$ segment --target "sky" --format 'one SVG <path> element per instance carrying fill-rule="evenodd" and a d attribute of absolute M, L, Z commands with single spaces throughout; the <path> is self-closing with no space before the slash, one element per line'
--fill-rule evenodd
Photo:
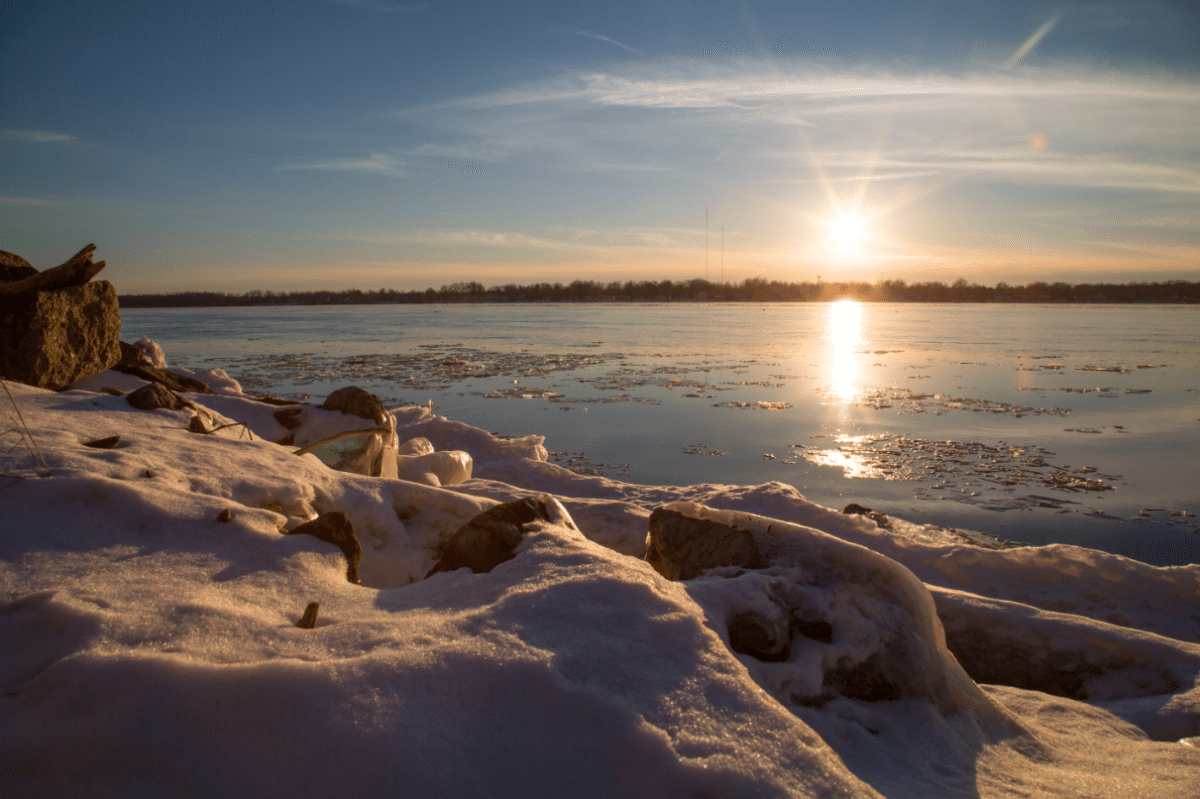
<path fill-rule="evenodd" d="M 382 0 L 293 0 L 289 2 L 96 2 L 0 0 L 0 247 L 47 269 L 94 241 L 119 292 L 423 289 L 465 280 L 494 285 L 583 280 L 887 280 L 995 283 L 1200 280 L 1200 5 L 1194 2 L 1085 2 L 930 0 L 923 2 L 675 2 L 386 2 Z"/>

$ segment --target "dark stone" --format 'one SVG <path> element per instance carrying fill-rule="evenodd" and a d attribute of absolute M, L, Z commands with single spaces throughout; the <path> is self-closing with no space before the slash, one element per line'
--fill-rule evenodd
<path fill-rule="evenodd" d="M 332 511 L 321 515 L 316 519 L 293 528 L 287 534 L 308 534 L 339 547 L 345 555 L 347 563 L 347 580 L 351 583 L 362 585 L 358 570 L 362 557 L 362 550 L 351 521 L 344 511 Z"/>
<path fill-rule="evenodd" d="M 274 416 L 281 426 L 288 430 L 294 430 L 298 428 L 302 425 L 302 421 L 299 417 L 303 414 L 304 409 L 301 407 L 292 407 L 280 410 L 274 413 Z"/>
<path fill-rule="evenodd" d="M 378 425 L 384 425 L 386 421 L 385 409 L 380 399 L 374 395 L 357 386 L 349 386 L 337 390 L 330 394 L 319 408 L 323 410 L 334 410 L 372 420 Z"/>
<path fill-rule="evenodd" d="M 108 281 L 100 281 L 55 291 L 42 291 L 0 295 L 0 377 L 43 388 L 59 390 L 76 381 L 110 368 L 120 359 L 119 337 L 121 322 L 116 291 Z"/>
<path fill-rule="evenodd" d="M 790 639 L 787 629 L 778 629 L 779 624 L 752 612 L 746 612 L 736 616 L 729 622 L 728 629 L 730 648 L 735 652 L 748 655 L 764 662 L 782 662 L 788 659 L 790 652 Z"/>
<path fill-rule="evenodd" d="M 303 629 L 313 629 L 315 628 L 320 607 L 320 602 L 312 602 L 307 605 L 302 617 L 296 624 L 297 627 Z"/>
<path fill-rule="evenodd" d="M 118 365 L 151 365 L 149 361 L 145 356 L 142 350 L 124 341 L 119 341 L 121 355 Z"/>
<path fill-rule="evenodd" d="M 207 394 L 213 393 L 207 384 L 191 377 L 170 372 L 166 370 L 142 363 L 130 363 L 120 362 L 111 367 L 115 371 L 129 374 L 150 382 L 159 384 L 175 392 L 189 392 Z"/>
<path fill-rule="evenodd" d="M 22 257 L 6 251 L 0 250 L 0 283 L 6 283 L 15 282 L 38 274 L 38 270 Z"/>
<path fill-rule="evenodd" d="M 84 445 L 88 447 L 107 450 L 114 449 L 120 441 L 120 435 L 113 436 L 87 442 Z"/>
<path fill-rule="evenodd" d="M 202 434 L 206 435 L 211 433 L 201 418 L 197 414 L 190 419 L 188 430 L 189 432 L 197 434 Z"/>
<path fill-rule="evenodd" d="M 752 532 L 712 520 L 689 517 L 677 511 L 661 507 L 652 512 L 649 522 L 649 538 L 645 560 L 657 571 L 669 580 L 690 580 L 706 570 L 723 566 L 733 566 L 749 569 L 765 568 L 768 564 L 760 552 Z"/>
<path fill-rule="evenodd" d="M 896 670 L 894 663 L 888 663 L 880 653 L 874 653 L 865 660 L 852 666 L 842 667 L 840 662 L 836 668 L 826 670 L 823 680 L 823 687 L 828 688 L 848 698 L 867 702 L 896 701 L 912 695 L 911 687 L 897 684 L 892 673 Z"/>
<path fill-rule="evenodd" d="M 495 506 L 475 517 L 456 532 L 442 548 L 442 556 L 426 576 L 467 567 L 475 573 L 488 573 L 497 565 L 514 557 L 514 549 L 523 538 L 526 525 L 537 520 L 569 525 L 574 529 L 574 524 L 556 499 L 543 493 L 536 498 L 528 497 Z"/>
<path fill-rule="evenodd" d="M 108 395 L 120 397 L 125 395 L 125 392 L 119 390 L 115 388 L 109 387 L 101 387 L 100 392 Z"/>
<path fill-rule="evenodd" d="M 128 394 L 125 398 L 130 405 L 141 410 L 170 409 L 176 410 L 188 407 L 189 403 L 162 385 L 155 383 L 151 383 Z"/>
<path fill-rule="evenodd" d="M 220 523 L 226 523 L 231 521 L 233 517 L 232 509 L 227 508 L 220 511 L 215 520 Z"/>
<path fill-rule="evenodd" d="M 793 618 L 793 624 L 795 633 L 817 642 L 828 644 L 833 644 L 833 630 L 831 624 L 823 620 L 809 621 Z"/>
<path fill-rule="evenodd" d="M 890 530 L 893 529 L 892 523 L 887 515 L 856 503 L 850 503 L 843 508 L 842 513 L 849 515 L 862 515 L 872 520 L 881 528 Z"/>

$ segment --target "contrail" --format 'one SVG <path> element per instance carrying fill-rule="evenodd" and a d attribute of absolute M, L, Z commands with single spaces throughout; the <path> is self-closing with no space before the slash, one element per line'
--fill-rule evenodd
<path fill-rule="evenodd" d="M 1061 9 L 1055 16 L 1038 28 L 1010 58 L 1003 67 L 1009 70 L 1034 48 L 1041 40 L 1054 26 L 1058 22 L 1064 12 Z"/>
<path fill-rule="evenodd" d="M 565 28 L 565 32 L 571 33 L 583 36 L 614 45 L 627 51 L 639 55 L 641 51 L 593 31 L 574 28 Z"/>

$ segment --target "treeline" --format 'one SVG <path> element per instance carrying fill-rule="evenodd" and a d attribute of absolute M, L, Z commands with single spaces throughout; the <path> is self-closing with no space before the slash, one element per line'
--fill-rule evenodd
<path fill-rule="evenodd" d="M 844 298 L 880 302 L 1158 303 L 1200 303 L 1200 283 L 1185 281 L 1157 283 L 1101 284 L 1033 283 L 1017 287 L 1001 282 L 989 287 L 960 279 L 949 285 L 938 282 L 907 283 L 898 279 L 878 282 L 791 283 L 752 278 L 737 284 L 719 284 L 700 279 L 681 281 L 602 282 L 542 283 L 520 286 L 515 284 L 487 287 L 477 282 L 460 282 L 420 291 L 397 291 L 393 289 L 289 292 L 253 291 L 242 294 L 217 292 L 123 295 L 118 298 L 122 307 L 184 307 L 221 306 L 521 302 L 619 302 L 660 301 L 772 302 L 830 301 Z"/>

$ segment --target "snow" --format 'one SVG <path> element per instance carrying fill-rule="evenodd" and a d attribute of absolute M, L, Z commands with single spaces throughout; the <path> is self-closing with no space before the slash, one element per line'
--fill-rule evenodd
<path fill-rule="evenodd" d="M 219 393 L 185 395 L 197 409 L 140 411 L 100 388 L 136 389 L 139 379 L 106 371 L 59 393 L 7 383 L 50 469 L 45 477 L 21 442 L 15 413 L 6 414 L 0 467 L 0 796 L 458 796 L 868 797 L 1083 796 L 1195 798 L 1200 780 L 1200 566 L 1160 568 L 1069 545 L 991 551 L 815 506 L 789 486 L 640 486 L 570 472 L 547 461 L 542 438 L 503 439 L 420 408 L 394 408 L 400 479 L 339 472 L 277 440 L 287 435 L 270 406 L 248 397 L 220 369 L 192 373 Z M 766 569 L 717 568 L 684 582 L 664 579 L 645 560 L 649 514 L 665 506 L 751 531 L 770 555 Z M 512 558 L 484 575 L 462 569 L 429 577 L 439 543 L 492 504 L 545 492 L 556 496 L 571 523 L 533 523 Z M 790 612 L 820 621 L 830 629 L 773 663 L 731 650 L 730 625 L 740 617 L 786 631 Z M 343 553 L 312 536 L 279 534 L 332 509 L 347 512 L 363 545 L 362 586 L 348 584 Z M 310 432 L 367 428 L 371 422 L 305 406 Z M 216 425 L 243 422 L 206 436 L 187 432 L 195 413 Z M 307 604 L 321 602 L 315 630 L 295 627 Z M 108 451 L 84 445 L 115 434 L 121 441 Z"/>

